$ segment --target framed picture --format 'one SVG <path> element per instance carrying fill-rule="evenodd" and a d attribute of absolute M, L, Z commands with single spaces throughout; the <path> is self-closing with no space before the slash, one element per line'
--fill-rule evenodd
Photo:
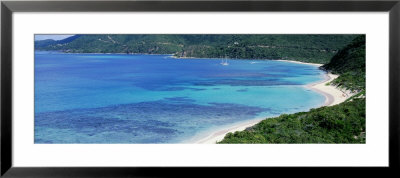
<path fill-rule="evenodd" d="M 398 142 L 398 109 L 399 93 L 397 72 L 399 68 L 399 1 L 148 1 L 2 1 L 1 9 L 1 174 L 7 177 L 52 176 L 95 177 L 164 176 L 185 171 L 207 172 L 215 167 L 232 168 L 224 171 L 236 172 L 238 167 L 259 167 L 253 172 L 261 172 L 278 167 L 292 169 L 310 167 L 340 167 L 375 168 L 380 171 L 390 171 L 399 167 Z M 361 169 L 366 173 L 372 169 Z"/>

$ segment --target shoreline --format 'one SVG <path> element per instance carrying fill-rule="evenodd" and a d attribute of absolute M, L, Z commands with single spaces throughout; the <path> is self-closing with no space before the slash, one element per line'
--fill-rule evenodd
<path fill-rule="evenodd" d="M 275 61 L 288 62 L 300 64 L 311 65 L 319 67 L 323 66 L 323 64 L 313 63 L 308 63 L 299 61 L 289 60 L 285 60 L 279 59 Z"/>
<path fill-rule="evenodd" d="M 34 50 L 40 52 L 41 52 L 45 51 L 43 52 L 52 52 L 64 54 L 101 54 L 105 55 L 103 54 L 111 55 L 115 54 L 122 55 L 120 54 L 127 55 L 169 55 L 173 56 L 175 54 L 158 54 L 142 53 L 82 53 L 70 52 L 56 51 L 40 50 Z"/>
<path fill-rule="evenodd" d="M 240 131 L 242 131 L 246 129 L 255 125 L 265 119 L 266 118 L 259 118 L 248 121 L 242 122 L 241 123 L 234 126 L 229 127 L 229 126 L 224 128 L 217 131 L 212 132 L 212 133 L 205 137 L 203 137 L 199 139 L 193 139 L 195 140 L 188 143 L 201 144 L 216 144 L 217 141 L 221 141 L 225 136 L 227 134 L 231 132 Z"/>
<path fill-rule="evenodd" d="M 325 102 L 323 106 L 331 106 L 339 104 L 343 102 L 355 94 L 356 93 L 350 93 L 352 92 L 346 90 L 344 91 L 332 85 L 327 85 L 327 83 L 329 83 L 338 77 L 340 76 L 338 75 L 333 74 L 329 73 L 325 73 L 325 79 L 322 81 L 306 85 L 305 87 L 318 93 L 322 94 L 325 98 Z"/>
<path fill-rule="evenodd" d="M 328 83 L 337 78 L 339 75 L 329 73 L 325 73 L 324 80 L 320 81 L 306 85 L 304 87 L 314 91 L 324 96 L 325 100 L 324 104 L 319 107 L 328 106 L 332 106 L 343 102 L 354 94 L 347 91 L 343 91 L 336 87 L 331 85 L 325 85 Z M 221 129 L 213 132 L 207 136 L 197 140 L 193 143 L 200 144 L 215 144 L 223 139 L 225 135 L 231 132 L 242 131 L 257 124 L 263 120 L 268 118 L 258 118 L 256 119 L 245 122 L 240 123 L 236 125 L 226 128 Z M 323 65 L 323 64 L 308 63 L 296 61 L 282 60 L 277 60 L 279 61 L 296 63 L 316 66 L 319 67 Z"/>
<path fill-rule="evenodd" d="M 217 60 L 221 59 L 238 60 L 253 60 L 270 61 L 274 61 L 289 62 L 293 63 L 302 64 L 311 65 L 319 67 L 325 64 L 312 63 L 308 63 L 299 61 L 290 60 L 276 59 L 253 59 L 237 58 L 212 58 L 196 57 L 180 57 L 172 55 L 171 58 L 178 59 L 217 59 Z"/>
<path fill-rule="evenodd" d="M 275 59 L 252 59 L 234 58 L 213 58 L 195 57 L 180 57 L 176 56 L 173 54 L 159 54 L 141 53 L 76 53 L 60 51 L 54 51 L 40 50 L 36 50 L 34 51 L 38 51 L 55 52 L 65 54 L 116 54 L 135 55 L 167 55 L 174 59 L 220 59 L 239 60 L 261 60 L 274 61 L 278 61 L 295 63 L 300 64 L 313 65 L 319 67 L 323 65 L 324 64 L 313 63 L 309 63 L 298 61 L 291 60 Z"/>

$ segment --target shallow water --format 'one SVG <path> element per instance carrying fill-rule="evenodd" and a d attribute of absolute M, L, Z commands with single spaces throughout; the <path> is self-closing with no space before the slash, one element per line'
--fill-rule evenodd
<path fill-rule="evenodd" d="M 324 72 L 314 66 L 285 62 L 265 60 L 228 60 L 229 66 L 220 65 L 221 59 L 175 59 L 168 55 L 89 54 L 69 54 L 35 51 L 35 143 L 182 143 L 211 128 L 217 129 L 233 124 L 260 117 L 275 116 L 284 113 L 291 113 L 301 111 L 306 111 L 312 108 L 321 106 L 324 102 L 324 96 L 305 88 L 303 85 L 322 80 Z"/>

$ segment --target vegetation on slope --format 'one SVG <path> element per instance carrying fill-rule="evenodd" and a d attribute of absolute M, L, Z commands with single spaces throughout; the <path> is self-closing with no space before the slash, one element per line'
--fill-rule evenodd
<path fill-rule="evenodd" d="M 262 35 L 258 34 L 252 35 L 217 35 L 214 34 L 210 35 L 76 35 L 61 41 L 45 42 L 39 41 L 35 42 L 35 50 L 60 50 L 64 52 L 77 53 L 133 53 L 156 54 L 173 54 L 178 57 L 220 58 L 228 57 L 229 58 L 254 59 L 282 59 L 316 63 L 326 63 L 343 47 L 356 37 L 356 35 Z"/>
<path fill-rule="evenodd" d="M 332 84 L 349 90 L 358 92 L 364 90 L 365 90 L 366 71 L 365 66 L 365 35 L 361 35 L 356 38 L 348 45 L 337 53 L 332 59 L 330 63 L 324 65 L 323 68 L 335 74 L 340 74 L 340 76 L 332 82 Z"/>
<path fill-rule="evenodd" d="M 240 132 L 228 133 L 220 143 L 365 143 L 365 133 L 366 129 L 365 124 L 365 98 L 356 98 L 351 101 L 329 107 L 323 107 L 315 109 L 312 109 L 308 112 L 301 112 L 293 114 L 284 114 L 278 117 L 266 119 L 252 127 Z"/>

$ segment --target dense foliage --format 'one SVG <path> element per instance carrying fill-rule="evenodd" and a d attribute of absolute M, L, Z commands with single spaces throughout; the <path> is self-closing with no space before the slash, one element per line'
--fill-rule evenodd
<path fill-rule="evenodd" d="M 332 84 L 348 89 L 352 91 L 361 91 L 365 89 L 365 78 L 366 74 L 365 63 L 366 65 L 365 58 L 365 35 L 361 35 L 356 38 L 348 45 L 337 53 L 332 59 L 330 63 L 324 65 L 323 68 L 333 73 L 340 74 L 340 76 L 332 82 Z"/>
<path fill-rule="evenodd" d="M 317 63 L 326 63 L 343 47 L 356 37 L 356 35 L 262 35 L 258 34 L 252 35 L 215 35 L 153 35 L 76 35 L 66 39 L 58 41 L 39 41 L 35 42 L 35 50 L 59 50 L 72 53 L 133 53 L 156 54 L 173 54 L 178 57 L 220 58 L 228 57 L 229 58 L 254 59 L 283 59 Z"/>
<path fill-rule="evenodd" d="M 284 114 L 278 117 L 266 119 L 252 127 L 240 132 L 228 133 L 220 143 L 365 143 L 365 133 L 366 129 L 365 122 L 365 98 L 356 98 L 351 101 L 334 106 L 312 109 L 308 112 L 301 112 L 293 114 Z"/>

